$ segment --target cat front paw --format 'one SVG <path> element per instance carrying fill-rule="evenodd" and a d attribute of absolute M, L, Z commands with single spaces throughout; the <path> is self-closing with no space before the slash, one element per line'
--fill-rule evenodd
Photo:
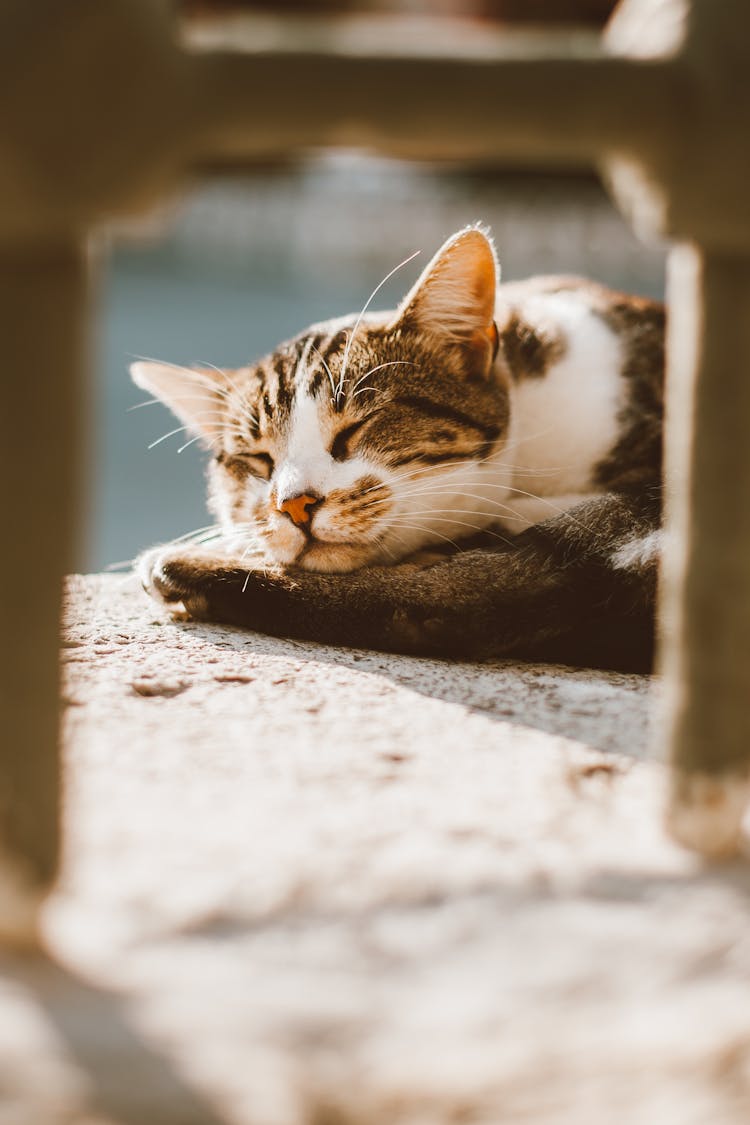
<path fill-rule="evenodd" d="M 206 574 L 206 560 L 193 557 L 178 548 L 167 544 L 147 550 L 136 561 L 136 572 L 146 593 L 155 601 L 175 611 L 183 609 L 192 615 L 197 615 L 202 607 L 201 580 Z"/>

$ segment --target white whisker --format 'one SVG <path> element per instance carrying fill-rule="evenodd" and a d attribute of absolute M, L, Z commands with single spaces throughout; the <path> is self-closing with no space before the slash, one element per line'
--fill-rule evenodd
<path fill-rule="evenodd" d="M 369 387 L 363 387 L 358 390 L 351 393 L 350 398 L 352 399 L 356 398 L 360 394 L 368 392 L 377 393 L 384 393 L 385 388 Z"/>
<path fill-rule="evenodd" d="M 313 345 L 313 349 L 319 357 L 327 374 L 331 388 L 332 394 L 336 396 L 336 386 L 335 381 L 329 366 L 319 349 Z"/>
<path fill-rule="evenodd" d="M 202 440 L 203 435 L 197 435 L 181 445 L 177 451 L 179 455 L 181 453 L 190 446 L 199 441 Z"/>
<path fill-rule="evenodd" d="M 501 502 L 467 493 L 462 493 L 461 498 L 482 500 L 496 508 L 502 509 L 503 515 L 498 516 L 494 514 L 496 518 L 512 519 L 521 522 L 523 521 L 523 517 L 518 515 L 514 510 Z M 435 508 L 421 508 L 417 513 L 407 512 L 402 514 L 409 515 L 417 515 L 420 517 L 428 517 L 434 513 L 439 514 L 454 512 L 458 514 L 480 515 L 481 513 L 473 508 L 466 509 L 456 508 L 435 509 Z"/>
<path fill-rule="evenodd" d="M 298 387 L 306 372 L 306 368 L 307 362 L 312 345 L 312 339 L 309 339 L 304 347 L 296 366 L 293 380 L 295 387 Z"/>
<path fill-rule="evenodd" d="M 188 426 L 181 426 L 168 432 L 148 445 L 146 449 L 151 450 L 165 440 L 174 435 L 183 432 L 188 431 L 192 428 Z"/>
<path fill-rule="evenodd" d="M 477 533 L 482 532 L 500 540 L 508 545 L 512 545 L 512 542 L 503 536 L 482 525 L 478 525 L 464 521 L 457 520 L 446 517 L 440 517 L 427 514 L 424 517 L 429 520 L 435 519 L 438 522 L 442 522 L 466 527 Z M 403 526 L 401 517 L 396 516 L 389 518 L 389 522 L 396 525 Z M 431 532 L 435 530 L 432 527 L 421 524 L 421 530 Z M 420 514 L 409 514 L 408 519 L 420 518 Z"/>
<path fill-rule="evenodd" d="M 423 525 L 403 523 L 399 523 L 397 526 L 401 527 L 405 530 L 413 530 L 422 533 L 429 531 L 431 535 L 435 535 L 454 546 L 460 552 L 460 546 L 456 541 L 434 529 L 425 528 Z M 412 551 L 418 548 L 411 548 Z"/>
<path fill-rule="evenodd" d="M 361 311 L 347 340 L 342 361 L 342 366 L 338 386 L 335 393 L 337 398 L 343 393 L 347 364 L 352 342 L 363 317 L 375 296 L 391 277 L 399 270 L 422 252 L 418 250 L 402 261 L 386 275 L 371 293 Z"/>
<path fill-rule="evenodd" d="M 125 409 L 127 413 L 132 412 L 146 406 L 160 403 L 162 401 L 157 398 L 153 398 L 153 399 L 140 402 Z"/>
<path fill-rule="evenodd" d="M 411 361 L 406 361 L 398 360 L 385 362 L 374 367 L 365 372 L 357 381 L 352 389 L 353 394 L 359 386 L 367 377 L 384 368 L 397 365 L 408 365 L 416 367 L 419 365 Z"/>

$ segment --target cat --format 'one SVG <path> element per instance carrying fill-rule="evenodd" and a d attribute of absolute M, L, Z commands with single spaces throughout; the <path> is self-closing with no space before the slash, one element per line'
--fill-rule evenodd
<path fill-rule="evenodd" d="M 313 326 L 257 363 L 232 371 L 137 361 L 131 369 L 135 383 L 161 400 L 210 451 L 209 506 L 219 523 L 212 541 L 182 541 L 149 550 L 137 562 L 143 585 L 152 596 L 193 616 L 286 636 L 408 653 L 469 658 L 507 657 L 634 670 L 651 668 L 661 531 L 663 378 L 665 310 L 662 304 L 574 277 L 541 277 L 501 284 L 493 242 L 485 228 L 473 226 L 455 233 L 439 250 L 395 312 L 377 313 L 364 312 Z"/>

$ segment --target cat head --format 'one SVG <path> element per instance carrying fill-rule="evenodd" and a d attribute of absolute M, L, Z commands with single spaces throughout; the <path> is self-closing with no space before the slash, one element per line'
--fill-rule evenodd
<path fill-rule="evenodd" d="M 466 496 L 496 466 L 508 425 L 508 393 L 502 373 L 493 363 L 498 341 L 494 318 L 497 267 L 492 243 L 480 229 L 470 228 L 451 237 L 436 254 L 395 313 L 366 313 L 315 325 L 253 365 L 236 370 L 194 369 L 141 361 L 130 368 L 135 383 L 161 399 L 211 451 L 210 507 L 227 528 L 244 529 L 261 540 L 270 561 L 320 571 L 346 571 L 370 563 L 390 563 L 425 545 L 454 541 L 488 524 L 491 504 L 473 504 Z"/>

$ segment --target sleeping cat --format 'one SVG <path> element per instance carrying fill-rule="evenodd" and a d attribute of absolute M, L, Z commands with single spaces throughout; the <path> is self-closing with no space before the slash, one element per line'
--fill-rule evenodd
<path fill-rule="evenodd" d="M 148 593 L 199 618 L 233 623 L 274 634 L 403 652 L 471 657 L 510 655 L 530 659 L 645 670 L 651 665 L 660 531 L 664 307 L 573 277 L 544 277 L 500 285 L 493 244 L 483 230 L 473 226 L 454 235 L 440 249 L 395 313 L 361 313 L 313 326 L 259 362 L 232 372 L 139 361 L 131 370 L 136 383 L 163 401 L 214 455 L 209 468 L 209 505 L 220 527 L 211 542 L 181 542 L 152 549 L 139 559 L 139 572 Z"/>

